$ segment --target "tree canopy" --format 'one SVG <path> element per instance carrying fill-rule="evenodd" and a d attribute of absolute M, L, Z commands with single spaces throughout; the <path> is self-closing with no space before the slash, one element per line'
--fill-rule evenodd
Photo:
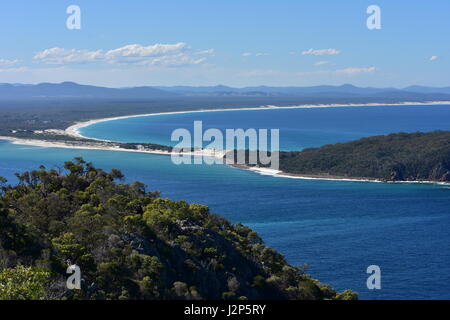
<path fill-rule="evenodd" d="M 119 170 L 104 171 L 80 158 L 65 163 L 64 170 L 47 170 L 44 166 L 34 171 L 17 174 L 18 185 L 7 185 L 4 179 L 0 183 L 0 299 L 354 299 L 357 295 L 350 291 L 339 293 L 309 276 L 304 267 L 293 267 L 286 262 L 283 256 L 265 245 L 256 232 L 241 224 L 233 224 L 218 215 L 212 214 L 207 206 L 161 198 L 159 192 L 148 192 L 142 183 L 121 183 L 124 176 Z M 79 265 L 82 275 L 81 290 L 69 290 L 66 286 L 66 270 L 69 264 Z"/>
<path fill-rule="evenodd" d="M 280 170 L 288 173 L 314 175 L 373 178 L 375 179 L 401 181 L 418 181 L 422 180 L 439 181 L 450 181 L 450 131 L 437 131 L 426 133 L 399 133 L 382 136 L 369 137 L 346 143 L 339 143 L 318 148 L 312 148 L 297 152 L 280 152 Z"/>

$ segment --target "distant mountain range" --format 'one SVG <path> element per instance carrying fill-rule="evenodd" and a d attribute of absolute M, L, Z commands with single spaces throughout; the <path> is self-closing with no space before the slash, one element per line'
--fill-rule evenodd
<path fill-rule="evenodd" d="M 82 85 L 71 82 L 56 83 L 41 83 L 36 85 L 0 84 L 0 99 L 8 99 L 51 98 L 92 98 L 131 99 L 143 99 L 168 98 L 180 95 L 179 94 L 162 90 L 156 88 L 150 87 L 114 88 L 110 88 L 87 85 Z"/>
<path fill-rule="evenodd" d="M 230 95 L 234 96 L 239 95 L 247 96 L 251 95 L 268 96 L 313 96 L 344 97 L 358 96 L 371 97 L 392 97 L 397 98 L 400 96 L 407 98 L 417 97 L 424 98 L 429 95 L 439 97 L 443 95 L 450 95 L 450 87 L 444 87 L 440 88 L 419 86 L 412 86 L 402 89 L 390 88 L 357 87 L 350 84 L 346 84 L 339 86 L 323 85 L 319 86 L 301 87 L 274 87 L 264 86 L 237 88 L 229 87 L 223 85 L 202 87 L 179 86 L 167 87 L 156 87 L 154 88 L 184 95 Z"/>
<path fill-rule="evenodd" d="M 170 99 L 186 97 L 267 97 L 338 98 L 376 98 L 406 100 L 450 100 L 450 87 L 436 87 L 412 86 L 401 89 L 391 88 L 358 87 L 348 84 L 337 86 L 326 85 L 306 87 L 278 87 L 262 86 L 239 88 L 235 88 L 221 85 L 197 87 L 187 86 L 174 86 L 170 87 L 158 86 L 152 87 L 148 86 L 123 88 L 110 88 L 79 84 L 72 82 L 64 82 L 62 83 L 42 83 L 34 85 L 26 84 L 0 84 L 0 100 L 43 99 L 49 98 L 70 99 L 81 99 L 85 98 L 98 99 Z"/>

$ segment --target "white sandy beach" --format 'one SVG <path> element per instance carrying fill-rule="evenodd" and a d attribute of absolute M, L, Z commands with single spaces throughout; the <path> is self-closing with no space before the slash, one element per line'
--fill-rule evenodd
<path fill-rule="evenodd" d="M 272 106 L 272 105 L 250 108 L 213 109 L 205 109 L 186 111 L 165 112 L 133 115 L 105 118 L 76 123 L 65 130 L 66 134 L 73 137 L 84 138 L 101 141 L 110 141 L 106 140 L 96 139 L 83 136 L 80 134 L 79 129 L 98 123 L 123 119 L 131 118 L 155 116 L 163 115 L 184 114 L 193 113 L 214 112 L 237 111 L 253 111 L 273 109 L 295 109 L 318 108 L 350 107 L 383 106 L 421 105 L 445 105 L 450 104 L 450 101 L 432 101 L 428 102 L 408 102 L 388 104 L 371 103 L 367 104 L 329 104 L 309 105 L 287 106 Z"/>
<path fill-rule="evenodd" d="M 13 144 L 20 145 L 34 146 L 38 147 L 47 148 L 61 148 L 70 149 L 93 150 L 115 151 L 139 153 L 156 154 L 170 156 L 174 153 L 163 150 L 152 150 L 130 149 L 123 148 L 111 146 L 99 146 L 83 144 L 78 145 L 74 145 L 69 143 L 63 142 L 57 142 L 40 140 L 28 139 L 24 139 L 5 136 L 0 136 L 0 140 L 4 140 L 8 141 Z M 211 157 L 219 159 L 223 159 L 226 151 L 207 149 L 201 150 L 196 150 L 192 152 L 180 152 L 174 154 L 181 155 L 198 156 L 202 156 Z"/>
<path fill-rule="evenodd" d="M 6 140 L 11 142 L 12 144 L 33 146 L 47 148 L 66 148 L 71 149 L 94 150 L 119 151 L 126 152 L 135 152 L 144 153 L 159 154 L 170 155 L 169 151 L 159 150 L 154 150 L 150 151 L 142 150 L 137 150 L 103 146 L 81 145 L 74 145 L 67 143 L 63 142 L 49 141 L 41 140 L 16 138 L 7 136 L 0 136 L 0 140 Z"/>
<path fill-rule="evenodd" d="M 317 108 L 352 107 L 381 106 L 420 105 L 445 105 L 450 104 L 450 101 L 433 101 L 429 102 L 406 102 L 394 104 L 381 104 L 377 103 L 363 104 L 331 104 L 287 106 L 271 106 L 271 105 L 252 108 L 214 109 L 154 113 L 112 117 L 86 121 L 77 123 L 67 128 L 65 132 L 68 136 L 93 140 L 100 142 L 114 142 L 109 140 L 105 140 L 86 137 L 80 134 L 79 129 L 98 123 L 103 122 L 131 118 L 178 114 L 209 112 L 242 111 L 242 110 L 251 111 L 274 109 L 294 109 Z M 75 145 L 65 142 L 48 141 L 35 139 L 25 139 L 6 136 L 0 136 L 0 140 L 9 140 L 12 144 L 34 146 L 48 148 L 59 148 L 78 149 L 99 150 L 143 153 L 165 155 L 169 156 L 173 153 L 163 150 L 152 150 L 128 149 L 111 146 L 99 146 L 84 144 Z M 431 181 L 410 181 L 388 182 L 379 180 L 369 179 L 335 178 L 305 176 L 288 174 L 282 171 L 268 168 L 254 167 L 239 167 L 240 169 L 247 170 L 263 175 L 293 179 L 312 180 L 346 181 L 353 182 L 403 183 L 418 183 L 450 185 L 450 183 Z M 186 155 L 211 157 L 222 160 L 227 151 L 221 150 L 204 149 L 191 152 L 176 153 Z"/>

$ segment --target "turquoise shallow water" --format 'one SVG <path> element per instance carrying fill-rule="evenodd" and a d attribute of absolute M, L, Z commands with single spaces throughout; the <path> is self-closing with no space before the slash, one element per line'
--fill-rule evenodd
<path fill-rule="evenodd" d="M 165 197 L 186 200 L 210 205 L 213 211 L 230 219 L 234 222 L 242 222 L 257 230 L 266 242 L 286 255 L 291 264 L 309 264 L 309 273 L 340 290 L 350 288 L 360 293 L 362 299 L 450 299 L 449 267 L 450 257 L 450 186 L 393 184 L 292 179 L 259 175 L 254 173 L 221 165 L 192 165 L 176 166 L 165 156 L 121 152 L 43 148 L 13 145 L 0 141 L 0 174 L 14 181 L 13 172 L 34 169 L 42 163 L 50 167 L 61 166 L 63 162 L 76 156 L 81 156 L 105 169 L 116 168 L 123 170 L 129 181 L 138 180 L 145 182 L 149 189 L 161 190 Z M 414 132 L 413 126 L 421 126 L 422 130 L 445 129 L 450 119 L 447 109 L 440 107 L 434 107 L 416 114 L 421 119 L 405 117 L 415 125 L 408 125 Z M 372 291 L 366 289 L 366 267 L 373 264 L 380 265 L 382 273 L 382 290 Z M 318 130 L 307 132 L 314 141 L 301 144 L 318 144 L 335 139 Z M 170 125 L 188 126 L 192 118 L 170 116 Z M 346 132 L 364 134 L 358 121 L 353 129 L 348 123 Z M 130 135 L 123 124 L 118 121 L 114 133 Z M 389 130 L 383 123 L 373 123 L 370 130 Z M 335 113 L 330 113 L 326 123 L 334 123 Z M 153 121 L 159 117 L 148 118 L 150 128 L 154 125 Z M 235 116 L 240 116 L 242 125 L 245 120 L 240 110 Z M 387 109 L 384 118 L 392 117 Z M 228 112 L 226 117 L 233 117 L 232 112 Z M 317 128 L 323 126 L 321 122 L 316 124 Z M 268 111 L 259 111 L 252 114 L 264 113 Z M 381 114 L 377 121 L 382 122 Z M 354 114 L 349 116 L 358 119 Z"/>

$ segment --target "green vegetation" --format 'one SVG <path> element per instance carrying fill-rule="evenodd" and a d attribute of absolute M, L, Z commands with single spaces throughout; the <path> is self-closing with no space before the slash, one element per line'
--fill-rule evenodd
<path fill-rule="evenodd" d="M 21 265 L 19 265 L 14 268 L 8 268 L 0 272 L 0 300 L 38 300 L 47 298 L 46 291 L 46 286 L 50 280 L 50 273 L 47 271 L 34 270 L 30 267 L 27 268 Z"/>
<path fill-rule="evenodd" d="M 165 112 L 223 108 L 236 108 L 255 107 L 276 102 L 285 105 L 295 105 L 298 101 L 292 98 L 272 101 L 272 99 L 254 98 L 210 98 L 185 97 L 181 98 L 141 100 L 143 99 L 91 99 L 87 98 L 79 99 L 61 99 L 56 98 L 7 101 L 0 99 L 0 136 L 13 136 L 19 138 L 34 138 L 38 139 L 47 138 L 54 140 L 59 137 L 52 135 L 35 135 L 32 131 L 54 129 L 63 130 L 75 123 L 95 119 L 129 115 Z"/>
<path fill-rule="evenodd" d="M 211 213 L 207 206 L 160 198 L 158 192 L 147 192 L 142 183 L 122 184 L 118 182 L 123 176 L 119 169 L 106 172 L 77 157 L 73 162 L 66 162 L 63 172 L 42 167 L 38 170 L 17 175 L 19 182 L 16 186 L 7 185 L 5 179 L 0 179 L 0 299 L 355 299 L 357 294 L 347 291 L 339 293 L 313 279 L 305 273 L 305 267 L 291 267 L 280 254 L 265 245 L 255 232 L 240 224 L 232 224 L 225 219 Z M 68 264 L 76 264 L 82 269 L 82 290 L 67 290 L 66 285 Z"/>
<path fill-rule="evenodd" d="M 450 131 L 437 131 L 428 133 L 401 133 L 365 138 L 351 142 L 325 146 L 318 148 L 306 149 L 300 152 L 280 152 L 280 169 L 286 173 L 325 176 L 352 177 L 370 178 L 391 181 L 450 181 Z"/>

